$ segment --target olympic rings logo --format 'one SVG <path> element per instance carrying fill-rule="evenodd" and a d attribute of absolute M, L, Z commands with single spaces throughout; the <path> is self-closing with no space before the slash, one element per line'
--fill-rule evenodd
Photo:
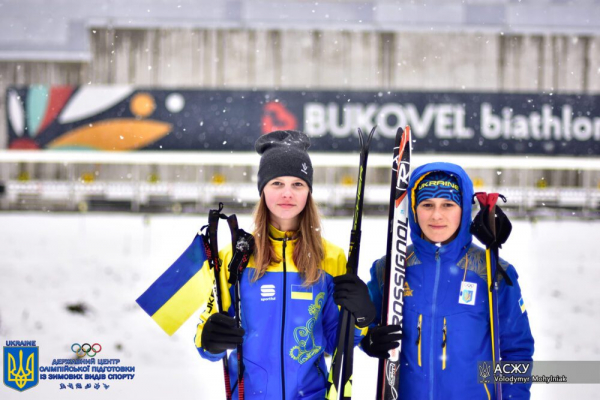
<path fill-rule="evenodd" d="M 83 345 L 77 344 L 79 343 L 75 343 L 71 345 L 71 350 L 80 358 L 84 357 L 86 354 L 90 357 L 94 357 L 97 353 L 101 352 L 102 348 L 101 344 L 95 343 L 92 346 L 88 343 L 84 343 Z"/>

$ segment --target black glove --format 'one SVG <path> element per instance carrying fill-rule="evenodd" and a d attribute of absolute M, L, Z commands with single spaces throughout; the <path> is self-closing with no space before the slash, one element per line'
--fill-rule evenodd
<path fill-rule="evenodd" d="M 493 234 L 490 228 L 489 217 L 489 211 L 488 207 L 481 208 L 474 218 L 470 228 L 470 233 L 474 235 L 478 240 L 488 248 L 497 243 L 499 249 L 506 242 L 512 230 L 512 224 L 506 215 L 499 206 L 495 206 L 495 223 L 496 235 Z"/>
<path fill-rule="evenodd" d="M 367 286 L 359 277 L 353 274 L 347 274 L 338 276 L 333 279 L 334 285 L 334 293 L 333 295 L 335 303 L 351 312 L 355 318 L 357 327 L 363 328 L 369 325 L 376 317 L 376 310 L 370 298 Z"/>
<path fill-rule="evenodd" d="M 237 321 L 233 318 L 223 314 L 217 313 L 210 316 L 204 325 L 201 337 L 201 343 L 203 348 L 207 351 L 213 354 L 218 354 L 229 349 L 233 349 L 239 344 L 243 344 L 243 337 L 245 333 L 244 328 L 237 328 Z"/>
<path fill-rule="evenodd" d="M 366 354 L 372 357 L 384 359 L 389 357 L 388 351 L 396 348 L 400 345 L 398 341 L 402 339 L 402 333 L 399 333 L 401 329 L 399 325 L 390 325 L 388 326 L 379 326 L 370 328 L 366 336 L 360 342 L 362 348 Z"/>

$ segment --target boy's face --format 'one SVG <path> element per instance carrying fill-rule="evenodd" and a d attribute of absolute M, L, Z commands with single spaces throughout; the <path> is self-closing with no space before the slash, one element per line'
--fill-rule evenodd
<path fill-rule="evenodd" d="M 462 208 L 456 203 L 450 200 L 442 198 L 431 198 L 422 201 L 417 207 L 417 221 L 426 240 L 433 243 L 440 243 L 444 244 L 454 239 L 460 226 L 462 213 Z"/>

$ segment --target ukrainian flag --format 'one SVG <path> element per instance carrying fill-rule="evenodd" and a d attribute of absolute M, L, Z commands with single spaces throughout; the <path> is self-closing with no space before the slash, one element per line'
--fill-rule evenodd
<path fill-rule="evenodd" d="M 519 305 L 521 309 L 521 310 L 523 314 L 526 310 L 523 298 L 521 297 L 519 300 Z"/>
<path fill-rule="evenodd" d="M 312 301 L 313 299 L 313 295 L 312 286 L 306 287 L 305 287 L 301 285 L 291 285 L 291 298 L 293 299 L 304 300 L 308 300 Z"/>
<path fill-rule="evenodd" d="M 202 236 L 197 234 L 192 243 L 176 261 L 135 301 L 149 314 L 167 334 L 171 335 L 193 314 L 204 304 L 208 301 L 212 288 L 212 281 L 201 276 L 207 273 L 208 264 Z"/>

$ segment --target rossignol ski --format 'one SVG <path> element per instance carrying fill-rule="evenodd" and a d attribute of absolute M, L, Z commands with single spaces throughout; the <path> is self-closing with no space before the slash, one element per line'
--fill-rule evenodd
<path fill-rule="evenodd" d="M 329 378 L 329 386 L 326 397 L 330 400 L 339 399 L 351 399 L 352 393 L 352 380 L 355 318 L 345 307 L 341 312 L 338 327 L 338 342 L 333 357 Z M 357 275 L 360 245 L 362 213 L 367 162 L 370 143 L 376 129 L 374 126 L 365 142 L 363 132 L 358 128 L 358 135 L 361 148 L 357 188 L 352 229 L 350 239 L 347 267 L 347 273 Z"/>
<path fill-rule="evenodd" d="M 405 267 L 409 226 L 408 199 L 407 192 L 411 168 L 410 164 L 411 152 L 411 134 L 409 126 L 403 130 L 399 127 L 396 136 L 393 157 L 388 226 L 388 231 L 383 297 L 381 326 L 394 325 L 399 325 L 401 334 L 403 331 L 403 300 L 406 265 Z M 380 360 L 379 365 L 377 385 L 377 400 L 394 400 L 398 399 L 401 343 L 399 347 L 389 351 L 389 358 Z"/>

